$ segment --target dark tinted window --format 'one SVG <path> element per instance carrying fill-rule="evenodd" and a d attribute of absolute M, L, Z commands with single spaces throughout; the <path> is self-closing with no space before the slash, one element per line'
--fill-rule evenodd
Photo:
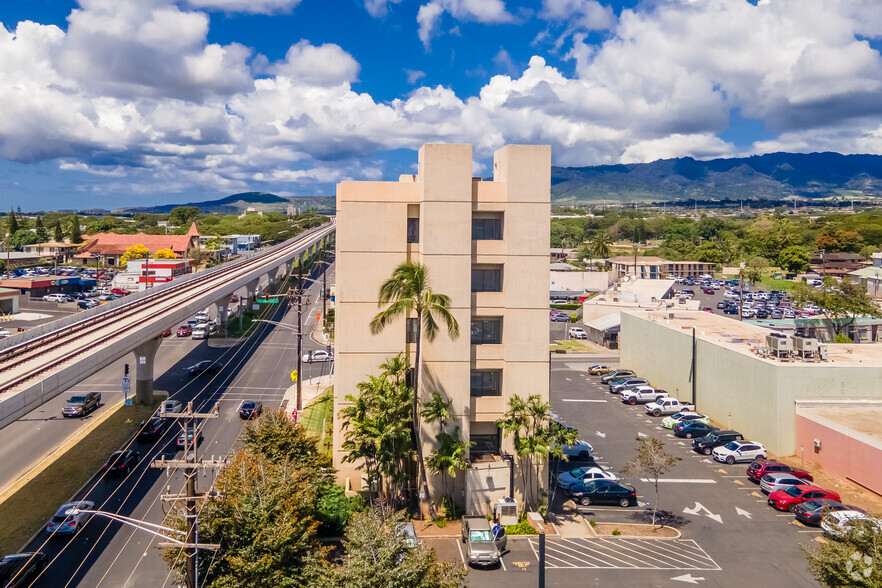
<path fill-rule="evenodd" d="M 472 240 L 502 240 L 502 223 L 501 219 L 472 219 Z"/>
<path fill-rule="evenodd" d="M 407 218 L 407 243 L 419 243 L 419 218 Z"/>
<path fill-rule="evenodd" d="M 408 318 L 406 321 L 406 343 L 418 343 L 419 320 L 415 318 Z"/>
<path fill-rule="evenodd" d="M 470 393 L 472 397 L 493 396 L 497 396 L 501 395 L 501 370 L 472 370 L 470 381 Z"/>
<path fill-rule="evenodd" d="M 472 269 L 471 276 L 471 292 L 502 292 L 501 274 L 501 269 Z"/>
<path fill-rule="evenodd" d="M 492 318 L 490 319 L 472 319 L 471 324 L 471 344 L 501 344 L 501 334 L 502 318 Z"/>

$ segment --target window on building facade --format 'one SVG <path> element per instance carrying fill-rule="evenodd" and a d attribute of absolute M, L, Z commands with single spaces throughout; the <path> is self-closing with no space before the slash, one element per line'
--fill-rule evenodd
<path fill-rule="evenodd" d="M 486 455 L 498 455 L 500 451 L 500 435 L 498 431 L 494 434 L 470 434 L 469 439 L 473 444 L 470 450 L 470 458 L 473 459 Z"/>
<path fill-rule="evenodd" d="M 407 243 L 419 243 L 419 218 L 407 218 Z"/>
<path fill-rule="evenodd" d="M 471 292 L 502 292 L 502 287 L 501 268 L 495 268 L 479 269 L 473 268 L 471 274 Z"/>
<path fill-rule="evenodd" d="M 472 220 L 472 240 L 502 240 L 502 219 L 496 218 L 477 218 Z"/>
<path fill-rule="evenodd" d="M 418 343 L 418 337 L 419 323 L 417 318 L 406 318 L 406 343 Z"/>
<path fill-rule="evenodd" d="M 502 318 L 473 318 L 471 322 L 471 344 L 475 345 L 486 344 L 501 344 L 501 338 Z"/>
<path fill-rule="evenodd" d="M 501 396 L 501 370 L 471 370 L 470 393 L 472 397 L 497 396 Z"/>

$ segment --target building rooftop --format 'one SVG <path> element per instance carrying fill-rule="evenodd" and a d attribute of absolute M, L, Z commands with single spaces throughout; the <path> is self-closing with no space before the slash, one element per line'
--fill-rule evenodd
<path fill-rule="evenodd" d="M 605 291 L 585 302 L 585 304 L 621 304 L 627 306 L 640 305 L 644 306 L 655 305 L 667 295 L 676 282 L 672 280 L 658 279 L 633 279 L 620 282 Z"/>
<path fill-rule="evenodd" d="M 877 401 L 862 399 L 832 401 L 816 401 L 799 399 L 797 403 L 797 413 L 830 421 L 844 429 L 852 431 L 870 438 L 878 443 L 882 443 L 882 430 L 879 426 L 879 422 L 882 421 L 882 401 Z"/>
<path fill-rule="evenodd" d="M 869 343 L 861 344 L 826 344 L 829 360 L 815 363 L 805 363 L 800 361 L 782 362 L 773 358 L 764 358 L 754 352 L 757 348 L 766 344 L 766 336 L 776 330 L 702 311 L 653 309 L 641 310 L 626 310 L 628 314 L 685 332 L 695 328 L 698 339 L 750 356 L 761 361 L 766 361 L 784 366 L 795 366 L 804 367 L 817 366 L 828 367 L 832 366 L 853 367 L 863 366 L 872 367 L 882 367 L 882 345 Z M 668 318 L 670 312 L 674 318 Z"/>

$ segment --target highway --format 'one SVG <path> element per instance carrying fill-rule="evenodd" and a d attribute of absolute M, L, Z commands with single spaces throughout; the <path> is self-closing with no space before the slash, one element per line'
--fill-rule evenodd
<path fill-rule="evenodd" d="M 296 364 L 296 336 L 291 330 L 259 324 L 252 336 L 238 346 L 224 349 L 211 348 L 203 343 L 192 346 L 157 382 L 157 389 L 168 390 L 172 398 L 186 402 L 192 400 L 196 410 L 207 411 L 219 402 L 219 418 L 204 420 L 204 439 L 197 454 L 201 458 L 226 456 L 234 447 L 243 425 L 236 412 L 243 400 L 262 400 L 267 409 L 277 408 L 291 382 L 289 374 Z M 160 540 L 146 533 L 100 517 L 93 517 L 74 538 L 49 539 L 41 531 L 28 546 L 26 550 L 40 550 L 47 554 L 50 564 L 34 585 L 42 587 L 156 587 L 177 585 L 155 545 Z M 96 508 L 159 524 L 169 508 L 159 498 L 161 494 L 183 492 L 184 475 L 176 470 L 167 478 L 164 471 L 147 466 L 156 457 L 184 457 L 175 447 L 175 438 L 180 430 L 176 424 L 156 444 L 133 442 L 130 446 L 141 453 L 142 460 L 136 469 L 124 479 L 103 479 L 97 474 L 75 498 L 95 501 Z M 216 359 L 226 364 L 220 372 L 189 379 L 184 372 L 185 367 L 203 359 Z M 304 314 L 304 333 L 311 333 L 316 325 L 316 310 L 322 308 L 319 299 L 321 279 L 309 287 L 311 305 Z M 296 310 L 282 303 L 265 319 L 296 326 Z M 213 473 L 198 476 L 198 488 L 203 491 L 212 483 Z M 319 374 L 323 366 L 309 365 L 303 368 L 304 379 Z M 304 335 L 303 352 L 325 346 Z M 108 454 L 116 448 L 107 448 Z"/>

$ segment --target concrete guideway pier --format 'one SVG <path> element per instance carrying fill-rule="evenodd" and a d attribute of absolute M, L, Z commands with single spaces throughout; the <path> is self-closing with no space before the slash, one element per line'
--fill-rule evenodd
<path fill-rule="evenodd" d="M 226 296 L 214 302 L 216 309 L 216 313 L 218 328 L 221 331 L 225 331 L 228 323 L 230 296 Z"/>
<path fill-rule="evenodd" d="M 153 400 L 154 384 L 154 360 L 158 349 L 162 341 L 161 336 L 141 344 L 133 350 L 135 357 L 135 403 L 146 405 L 152 404 Z"/>

